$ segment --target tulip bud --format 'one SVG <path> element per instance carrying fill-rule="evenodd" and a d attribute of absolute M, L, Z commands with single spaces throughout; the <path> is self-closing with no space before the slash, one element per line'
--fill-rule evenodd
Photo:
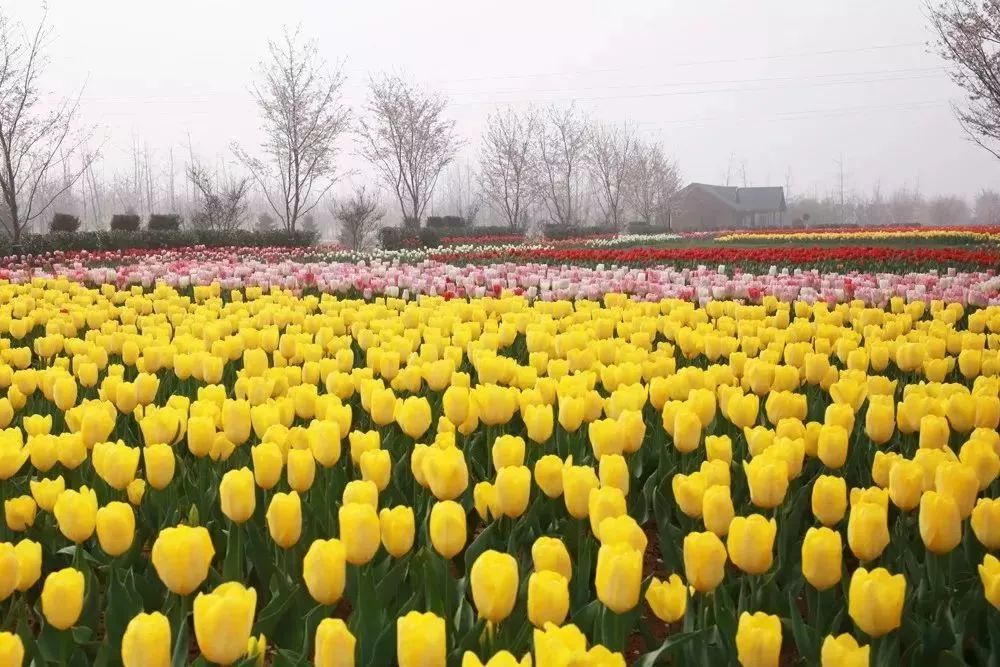
<path fill-rule="evenodd" d="M 529 469 L 524 466 L 508 466 L 498 470 L 495 483 L 496 501 L 498 511 L 505 516 L 512 518 L 519 518 L 527 508 L 530 496 L 531 476 Z"/>
<path fill-rule="evenodd" d="M 283 466 L 283 459 L 280 447 L 274 442 L 265 442 L 255 446 L 251 450 L 255 480 L 258 486 L 265 490 L 271 489 L 279 482 Z"/>
<path fill-rule="evenodd" d="M 562 480 L 564 501 L 568 512 L 574 519 L 582 519 L 587 517 L 589 511 L 588 506 L 590 491 L 599 487 L 599 479 L 591 466 L 575 466 L 571 465 L 563 467 Z"/>
<path fill-rule="evenodd" d="M 94 491 L 84 486 L 79 491 L 67 490 L 60 494 L 56 502 L 53 510 L 60 532 L 68 539 L 76 544 L 80 544 L 90 538 L 95 529 L 97 509 L 97 499 Z"/>
<path fill-rule="evenodd" d="M 829 589 L 840 581 L 842 566 L 842 553 L 843 547 L 840 533 L 824 527 L 824 528 L 808 528 L 801 550 L 803 576 L 812 586 L 821 591 Z"/>
<path fill-rule="evenodd" d="M 975 470 L 979 483 L 979 490 L 984 491 L 1000 474 L 1000 455 L 989 442 L 973 438 L 962 446 L 959 453 L 959 460 L 964 464 L 971 467 Z"/>
<path fill-rule="evenodd" d="M 29 589 L 40 579 L 42 562 L 42 550 L 40 544 L 28 539 L 23 539 L 14 546 L 14 554 L 17 560 L 16 568 L 5 568 L 5 572 L 17 572 L 15 589 L 23 593 Z M 6 584 L 2 587 L 6 590 Z"/>
<path fill-rule="evenodd" d="M 97 510 L 96 517 L 96 530 L 101 548 L 110 556 L 115 557 L 122 555 L 131 547 L 134 539 L 136 522 L 133 510 L 129 504 L 115 501 Z"/>
<path fill-rule="evenodd" d="M 249 439 L 251 432 L 251 407 L 248 401 L 242 400 L 227 400 L 222 405 L 221 420 L 222 429 L 228 439 L 236 445 L 241 445 Z M 267 406 L 256 406 L 256 411 Z M 259 432 L 258 437 L 262 436 L 263 432 Z"/>
<path fill-rule="evenodd" d="M 825 526 L 833 526 L 842 520 L 847 508 L 847 488 L 845 478 L 827 475 L 817 477 L 812 490 L 811 502 L 813 515 Z"/>
<path fill-rule="evenodd" d="M 848 543 L 852 551 L 857 558 L 864 562 L 870 561 L 880 556 L 890 541 L 888 527 L 887 508 L 879 503 L 869 502 L 860 502 L 852 505 L 848 522 Z"/>
<path fill-rule="evenodd" d="M 573 433 L 578 430 L 583 421 L 585 404 L 583 397 L 565 396 L 560 396 L 558 402 L 558 421 L 564 430 L 570 433 Z"/>
<path fill-rule="evenodd" d="M 431 510 L 430 523 L 430 533 L 432 544 L 435 550 L 446 559 L 451 559 L 465 547 L 466 539 L 466 516 L 462 506 L 451 500 L 436 502 Z"/>
<path fill-rule="evenodd" d="M 130 482 L 135 478 L 141 451 L 137 448 L 129 447 L 120 442 L 109 442 L 96 444 L 93 451 L 92 458 L 94 468 L 98 475 L 113 488 L 120 491 L 125 490 Z"/>
<path fill-rule="evenodd" d="M 962 463 L 946 462 L 937 467 L 935 477 L 935 488 L 939 493 L 951 497 L 955 502 L 962 520 L 970 515 L 976 500 L 979 490 L 979 482 L 975 469 Z"/>
<path fill-rule="evenodd" d="M 413 509 L 407 506 L 398 506 L 391 509 L 385 508 L 379 514 L 379 521 L 382 544 L 393 557 L 400 558 L 410 551 L 414 543 L 415 537 L 415 519 Z"/>
<path fill-rule="evenodd" d="M 873 638 L 878 638 L 894 630 L 900 626 L 906 590 L 906 579 L 902 574 L 892 575 L 884 568 L 878 568 L 869 572 L 863 568 L 857 568 L 853 573 L 848 591 L 849 613 L 850 617 L 859 628 Z"/>
<path fill-rule="evenodd" d="M 446 667 L 446 632 L 444 619 L 430 612 L 424 613 L 412 611 L 397 619 L 397 660 L 399 667 Z"/>
<path fill-rule="evenodd" d="M 42 612 L 47 623 L 59 630 L 66 630 L 76 624 L 82 611 L 85 591 L 85 579 L 81 571 L 72 568 L 67 568 L 51 573 L 46 577 L 41 595 Z"/>
<path fill-rule="evenodd" d="M 2 542 L 0 545 L 0 600 L 4 600 L 10 596 L 17 588 L 19 580 L 19 570 L 20 562 L 18 558 L 16 547 L 8 542 Z"/>
<path fill-rule="evenodd" d="M 199 593 L 194 601 L 193 613 L 196 639 L 201 652 L 209 661 L 224 665 L 234 663 L 245 655 L 253 623 L 257 599 L 255 588 L 245 588 L 240 584 L 233 581 L 219 585 L 211 594 Z"/>
<path fill-rule="evenodd" d="M 1000 499 L 993 499 L 981 498 L 977 503 L 971 514 L 971 526 L 976 537 L 983 546 L 990 551 L 1000 550 Z"/>
<path fill-rule="evenodd" d="M 248 468 L 244 467 L 237 470 L 230 470 L 223 475 L 219 488 L 219 493 L 222 512 L 234 523 L 242 524 L 251 518 L 255 509 L 256 497 L 253 474 Z"/>
<path fill-rule="evenodd" d="M 430 404 L 425 397 L 410 396 L 400 403 L 394 417 L 404 433 L 414 440 L 421 437 L 429 428 L 432 417 Z"/>
<path fill-rule="evenodd" d="M 710 486 L 703 495 L 701 512 L 705 528 L 720 537 L 725 537 L 728 533 L 735 512 L 729 486 Z"/>
<path fill-rule="evenodd" d="M 535 464 L 534 471 L 534 478 L 536 483 L 546 496 L 550 498 L 556 498 L 563 494 L 563 461 L 557 456 L 550 454 L 541 457 Z"/>
<path fill-rule="evenodd" d="M 15 666 L 19 667 L 24 664 L 25 650 L 21 638 L 16 634 L 4 631 L 0 633 L 0 664 Z M 132 667 L 126 664 L 125 667 Z"/>
<path fill-rule="evenodd" d="M 877 486 L 883 489 L 889 487 L 891 470 L 895 464 L 904 459 L 899 453 L 893 452 L 876 451 L 872 464 L 872 469 L 871 471 L 873 480 Z"/>
<path fill-rule="evenodd" d="M 678 575 L 672 574 L 667 581 L 662 581 L 654 576 L 647 590 L 645 598 L 654 614 L 662 621 L 666 623 L 674 623 L 681 619 L 685 614 L 688 597 L 687 587 Z"/>
<path fill-rule="evenodd" d="M 711 435 L 705 437 L 705 445 L 708 461 L 720 460 L 730 465 L 732 461 L 732 442 L 728 435 Z"/>
<path fill-rule="evenodd" d="M 674 499 L 678 506 L 685 515 L 692 518 L 701 518 L 703 497 L 707 487 L 707 476 L 700 472 L 689 475 L 676 473 L 671 480 Z"/>
<path fill-rule="evenodd" d="M 431 491 L 438 500 L 453 500 L 459 497 L 468 487 L 468 469 L 463 452 L 454 446 L 443 450 L 432 446 L 424 455 L 422 468 L 424 476 L 427 481 Z"/>
<path fill-rule="evenodd" d="M 497 470 L 510 466 L 522 466 L 524 461 L 525 453 L 525 443 L 523 439 L 517 436 L 505 435 L 497 437 L 492 447 L 492 458 L 494 466 Z"/>
<path fill-rule="evenodd" d="M 529 439 L 536 443 L 541 444 L 546 442 L 551 438 L 554 428 L 554 419 L 552 405 L 530 405 L 526 407 L 523 413 L 523 420 L 527 428 L 527 434 Z"/>
<path fill-rule="evenodd" d="M 210 566 L 215 553 L 211 538 L 205 527 L 182 526 L 164 528 L 159 533 L 153 545 L 151 556 L 154 567 L 160 579 L 170 591 L 179 595 L 188 595 L 198 588 L 207 577 Z"/>
<path fill-rule="evenodd" d="M 843 466 L 846 461 L 848 452 L 848 433 L 841 425 L 823 425 L 820 431 L 817 452 L 820 459 L 828 468 L 837 469 Z"/>
<path fill-rule="evenodd" d="M 742 667 L 777 667 L 781 651 L 782 635 L 780 617 L 760 612 L 753 613 L 744 612 L 740 615 L 736 635 L 737 657 Z"/>
<path fill-rule="evenodd" d="M 558 573 L 568 581 L 572 580 L 572 563 L 566 546 L 560 539 L 551 537 L 542 536 L 535 541 L 531 549 L 534 571 L 552 571 Z"/>
<path fill-rule="evenodd" d="M 630 475 L 626 461 L 621 454 L 602 456 L 599 461 L 599 476 L 601 486 L 609 486 L 617 488 L 627 495 L 629 490 Z"/>
<path fill-rule="evenodd" d="M 146 484 L 145 480 L 141 479 L 134 479 L 128 486 L 126 490 L 128 499 L 133 506 L 137 506 L 140 504 L 145 492 Z"/>
<path fill-rule="evenodd" d="M 961 540 L 962 530 L 962 520 L 957 505 L 952 497 L 933 491 L 928 491 L 922 495 L 920 502 L 919 523 L 920 535 L 927 549 L 933 553 L 940 555 L 946 554 L 956 547 Z"/>
<path fill-rule="evenodd" d="M 623 543 L 640 552 L 645 552 L 648 540 L 642 529 L 634 519 L 626 514 L 604 518 L 598 526 L 600 533 L 599 539 L 602 545 L 607 544 Z"/>
<path fill-rule="evenodd" d="M 390 480 L 392 469 L 392 464 L 390 453 L 386 450 L 379 449 L 366 451 L 360 456 L 360 467 L 362 475 L 362 479 L 372 481 L 376 486 L 379 491 L 383 491 L 388 485 Z"/>
<path fill-rule="evenodd" d="M 122 639 L 121 656 L 124 667 L 168 667 L 171 662 L 171 629 L 168 619 L 158 611 L 150 614 L 138 613 L 128 624 Z"/>
<path fill-rule="evenodd" d="M 351 633 L 342 619 L 327 618 L 320 622 L 316 632 L 314 662 L 315 667 L 353 667 L 355 663 L 356 639 Z"/>
<path fill-rule="evenodd" d="M 288 493 L 276 493 L 272 498 L 266 513 L 266 521 L 272 540 L 279 546 L 286 549 L 295 545 L 301 536 L 302 524 L 302 517 L 301 500 L 299 494 L 294 490 Z"/>
<path fill-rule="evenodd" d="M 870 663 L 870 646 L 859 646 L 856 640 L 848 632 L 835 637 L 831 635 L 825 638 L 821 650 L 821 667 L 868 667 Z"/>
<path fill-rule="evenodd" d="M 186 432 L 187 445 L 190 452 L 197 457 L 201 458 L 208 455 L 210 451 L 216 435 L 215 423 L 211 417 L 205 416 L 191 416 L 188 420 Z"/>
<path fill-rule="evenodd" d="M 473 494 L 474 498 L 474 503 L 477 513 L 485 523 L 501 515 L 497 503 L 496 491 L 492 483 L 483 481 L 476 484 Z"/>
<path fill-rule="evenodd" d="M 59 409 L 64 412 L 68 410 L 76 404 L 78 389 L 76 381 L 72 376 L 65 376 L 56 380 L 53 386 L 53 401 Z"/>
<path fill-rule="evenodd" d="M 685 578 L 698 592 L 707 593 L 711 592 L 720 584 L 724 577 L 727 558 L 726 548 L 718 536 L 711 532 L 690 532 L 685 537 L 683 543 L 683 551 L 685 571 Z"/>
<path fill-rule="evenodd" d="M 303 576 L 307 589 L 314 600 L 323 605 L 333 605 L 337 603 L 343 594 L 346 580 L 346 553 L 345 548 L 341 541 L 336 539 L 323 540 L 318 538 L 310 545 L 303 562 Z"/>
<path fill-rule="evenodd" d="M 945 447 L 948 443 L 950 435 L 950 431 L 947 418 L 931 414 L 926 414 L 920 419 L 919 438 L 919 448 L 938 449 Z"/>
<path fill-rule="evenodd" d="M 673 434 L 674 447 L 681 453 L 689 453 L 695 451 L 700 444 L 702 433 L 702 422 L 696 413 L 692 410 L 682 407 L 676 413 L 674 417 Z"/>
<path fill-rule="evenodd" d="M 626 499 L 620 489 L 612 487 L 592 488 L 588 497 L 588 514 L 593 534 L 600 540 L 600 524 L 605 518 L 621 516 L 627 513 Z"/>

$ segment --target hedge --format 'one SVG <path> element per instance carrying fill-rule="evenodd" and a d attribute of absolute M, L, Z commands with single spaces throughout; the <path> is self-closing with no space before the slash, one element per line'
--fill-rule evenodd
<path fill-rule="evenodd" d="M 50 232 L 59 232 L 70 233 L 78 231 L 81 223 L 77 216 L 58 212 L 54 214 L 50 224 Z"/>
<path fill-rule="evenodd" d="M 140 229 L 141 221 L 140 216 L 133 214 L 114 214 L 110 222 L 110 227 L 112 231 L 134 232 Z"/>
<path fill-rule="evenodd" d="M 21 242 L 15 253 L 8 238 L 0 238 L 0 256 L 15 254 L 42 254 L 58 251 L 117 251 L 133 249 L 172 249 L 199 245 L 211 247 L 238 246 L 243 247 L 302 247 L 312 245 L 317 241 L 317 234 L 303 231 L 289 232 L 284 230 L 264 231 L 239 230 L 235 231 L 191 230 L 168 231 L 142 230 L 125 234 L 108 230 L 70 233 L 26 234 L 21 237 Z"/>
<path fill-rule="evenodd" d="M 564 240 L 574 238 L 613 235 L 617 233 L 616 227 L 610 226 L 580 226 L 560 224 L 545 224 L 542 229 L 543 235 L 546 239 L 553 240 Z"/>
<path fill-rule="evenodd" d="M 150 214 L 147 224 L 147 229 L 154 231 L 173 231 L 180 229 L 181 218 L 179 214 Z"/>

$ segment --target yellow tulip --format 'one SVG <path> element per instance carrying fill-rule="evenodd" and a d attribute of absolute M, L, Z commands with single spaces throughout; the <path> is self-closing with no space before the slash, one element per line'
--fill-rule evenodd
<path fill-rule="evenodd" d="M 856 640 L 848 632 L 835 637 L 831 635 L 824 639 L 821 650 L 821 667 L 870 667 L 870 646 L 859 646 Z"/>
<path fill-rule="evenodd" d="M 494 466 L 497 470 L 510 466 L 522 466 L 524 462 L 525 452 L 525 443 L 523 439 L 519 437 L 510 435 L 503 435 L 497 437 L 492 447 L 492 458 Z"/>
<path fill-rule="evenodd" d="M 341 459 L 341 432 L 340 427 L 336 422 L 313 420 L 307 430 L 308 445 L 318 463 L 325 468 L 331 468 Z"/>
<path fill-rule="evenodd" d="M 569 599 L 568 580 L 557 572 L 549 570 L 541 570 L 530 575 L 528 582 L 528 597 L 527 601 L 529 621 L 537 628 L 544 628 L 547 624 L 562 625 L 569 611 Z"/>
<path fill-rule="evenodd" d="M 319 667 L 354 667 L 355 663 L 356 639 L 351 633 L 342 619 L 327 618 L 322 620 L 316 630 L 314 660 L 314 666 Z"/>
<path fill-rule="evenodd" d="M 683 551 L 685 571 L 685 578 L 698 592 L 707 593 L 711 592 L 720 584 L 724 577 L 727 554 L 726 548 L 718 536 L 711 532 L 690 532 L 685 537 L 683 543 Z"/>
<path fill-rule="evenodd" d="M 400 558 L 410 551 L 414 543 L 415 537 L 415 520 L 413 508 L 405 506 L 398 506 L 391 509 L 386 508 L 381 510 L 379 514 L 380 532 L 382 544 L 393 557 Z"/>
<path fill-rule="evenodd" d="M 4 501 L 4 506 L 6 523 L 9 529 L 16 532 L 23 532 L 29 527 L 33 525 L 36 517 L 37 505 L 32 496 L 28 495 L 24 495 Z"/>
<path fill-rule="evenodd" d="M 742 570 L 750 574 L 762 574 L 770 568 L 773 560 L 773 545 L 777 527 L 774 519 L 769 520 L 760 515 L 755 514 L 748 517 L 737 516 L 733 519 L 730 525 L 726 543 L 729 557 L 734 564 Z"/>
<path fill-rule="evenodd" d="M 397 660 L 399 667 L 446 667 L 446 632 L 444 619 L 430 612 L 424 613 L 412 611 L 397 619 Z"/>
<path fill-rule="evenodd" d="M 673 445 L 680 453 L 689 453 L 695 451 L 700 444 L 702 433 L 702 423 L 695 411 L 685 408 L 680 408 L 674 416 L 673 435 Z"/>
<path fill-rule="evenodd" d="M 988 441 L 972 438 L 962 446 L 959 453 L 959 461 L 975 470 L 979 484 L 979 490 L 982 491 L 989 487 L 1000 474 L 1000 455 Z"/>
<path fill-rule="evenodd" d="M 432 418 L 430 405 L 426 398 L 411 396 L 402 401 L 397 410 L 395 417 L 403 432 L 411 438 L 416 439 L 421 437 L 429 428 Z"/>
<path fill-rule="evenodd" d="M 170 591 L 179 595 L 188 595 L 197 589 L 207 577 L 215 552 L 209 533 L 205 527 L 176 526 L 166 528 L 160 531 L 152 547 L 151 558 L 159 578 Z"/>
<path fill-rule="evenodd" d="M 754 458 L 748 463 L 744 461 L 743 465 L 749 487 L 751 501 L 755 506 L 766 509 L 770 509 L 779 506 L 784 500 L 789 485 L 788 464 L 782 460 L 775 458 L 761 455 Z"/>
<path fill-rule="evenodd" d="M 113 488 L 120 491 L 125 490 L 130 482 L 135 478 L 141 451 L 136 447 L 129 447 L 120 442 L 108 442 L 96 444 L 93 450 L 92 460 L 94 468 L 98 475 Z"/>
<path fill-rule="evenodd" d="M 863 568 L 857 568 L 853 573 L 848 592 L 849 614 L 854 623 L 863 631 L 873 638 L 880 637 L 894 630 L 900 626 L 906 590 L 906 578 L 901 574 L 891 575 L 885 568 L 878 568 L 869 572 Z"/>
<path fill-rule="evenodd" d="M 67 568 L 51 573 L 46 577 L 41 595 L 42 611 L 47 623 L 60 630 L 66 630 L 76 624 L 82 611 L 85 591 L 85 579 L 82 572 L 73 568 Z"/>
<path fill-rule="evenodd" d="M 588 498 L 588 514 L 593 534 L 600 539 L 600 524 L 605 518 L 621 516 L 627 513 L 626 499 L 621 490 L 614 487 L 605 487 L 601 488 L 595 488 L 590 491 Z"/>
<path fill-rule="evenodd" d="M 707 530 L 721 537 L 725 537 L 728 533 L 735 512 L 729 487 L 717 485 L 707 488 L 702 498 L 702 506 L 701 511 L 703 522 Z"/>
<path fill-rule="evenodd" d="M 919 448 L 938 449 L 947 446 L 950 434 L 950 431 L 947 419 L 943 417 L 931 414 L 927 414 L 920 419 L 919 438 Z"/>
<path fill-rule="evenodd" d="M 509 616 L 516 601 L 519 578 L 517 562 L 511 555 L 488 549 L 477 558 L 470 571 L 470 585 L 473 599 L 480 617 L 492 623 L 499 623 Z"/>
<path fill-rule="evenodd" d="M 172 447 L 167 444 L 157 444 L 145 447 L 142 451 L 144 466 L 148 483 L 154 489 L 161 490 L 171 483 L 174 475 L 176 463 Z"/>
<path fill-rule="evenodd" d="M 22 420 L 22 427 L 26 435 L 30 436 L 47 435 L 51 432 L 52 424 L 52 415 L 39 415 L 25 415 Z"/>
<path fill-rule="evenodd" d="M 21 638 L 16 634 L 4 631 L 0 633 L 0 664 L 9 665 L 13 667 L 20 667 L 24 663 L 25 650 Z M 126 664 L 125 667 L 131 667 L 131 665 Z"/>
<path fill-rule="evenodd" d="M 638 603 L 642 577 L 642 553 L 632 548 L 628 544 L 620 543 L 604 544 L 599 548 L 596 570 L 595 584 L 598 597 L 603 604 L 615 613 L 622 614 L 634 608 Z"/>
<path fill-rule="evenodd" d="M 874 443 L 880 445 L 889 441 L 895 430 L 895 412 L 892 397 L 885 397 L 886 400 L 874 400 L 882 397 L 871 397 L 866 415 L 865 432 Z"/>
<path fill-rule="evenodd" d="M 599 488 L 598 477 L 591 466 L 578 466 L 571 465 L 563 467 L 562 474 L 563 497 L 568 512 L 574 519 L 582 519 L 587 517 L 589 512 L 589 499 L 591 490 Z"/>
<path fill-rule="evenodd" d="M 986 599 L 996 608 L 1000 611 L 1000 560 L 991 554 L 986 554 L 984 558 L 983 563 L 978 566 L 978 570 L 983 587 Z"/>
<path fill-rule="evenodd" d="M 356 480 L 349 482 L 345 486 L 342 498 L 342 505 L 351 504 L 353 503 L 370 505 L 373 509 L 378 510 L 378 502 L 379 498 L 378 489 L 374 482 L 362 480 Z"/>
<path fill-rule="evenodd" d="M 0 545 L 0 600 L 5 600 L 18 588 L 20 560 L 19 560 L 16 547 L 8 542 L 2 542 Z"/>
<path fill-rule="evenodd" d="M 726 416 L 733 425 L 740 429 L 748 428 L 756 422 L 759 410 L 759 396 L 755 394 L 750 394 L 746 395 L 739 395 L 730 397 L 726 407 Z"/>
<path fill-rule="evenodd" d="M 286 473 L 289 486 L 297 493 L 304 494 L 312 487 L 315 477 L 316 465 L 312 452 L 308 449 L 290 449 L 287 454 L 287 464 Z"/>
<path fill-rule="evenodd" d="M 188 420 L 186 432 L 186 438 L 189 451 L 198 458 L 203 457 L 208 455 L 216 436 L 215 422 L 211 417 L 205 416 L 191 416 Z"/>
<path fill-rule="evenodd" d="M 322 605 L 333 605 L 337 603 L 343 594 L 346 580 L 346 553 L 344 545 L 340 540 L 334 539 L 325 540 L 317 539 L 310 546 L 304 558 L 303 565 L 303 577 L 308 591 L 312 598 Z"/>
<path fill-rule="evenodd" d="M 228 439 L 236 445 L 241 445 L 249 439 L 251 432 L 251 407 L 248 401 L 242 400 L 226 400 L 222 407 L 221 418 L 222 429 Z M 262 436 L 264 432 L 258 432 L 258 437 Z M 257 410 L 266 406 L 257 406 Z"/>
<path fill-rule="evenodd" d="M 753 613 L 743 612 L 740 616 L 736 635 L 737 657 L 742 667 L 777 667 L 781 650 L 782 638 L 781 623 L 779 617 L 761 612 Z"/>
<path fill-rule="evenodd" d="M 705 445 L 708 461 L 720 460 L 729 465 L 732 461 L 732 443 L 730 438 L 726 435 L 717 436 L 710 435 L 705 437 Z"/>
<path fill-rule="evenodd" d="M 168 619 L 158 611 L 150 614 L 140 612 L 127 625 L 121 644 L 121 656 L 124 667 L 168 667 L 171 663 L 171 629 Z"/>
<path fill-rule="evenodd" d="M 434 496 L 439 500 L 453 500 L 459 497 L 468 487 L 468 469 L 464 455 L 460 449 L 453 447 L 442 449 L 431 447 L 424 455 L 422 467 L 424 476 Z"/>
<path fill-rule="evenodd" d="M 283 467 L 283 458 L 280 447 L 276 443 L 270 442 L 265 442 L 255 446 L 251 449 L 254 477 L 258 486 L 265 490 L 270 490 L 276 485 L 280 479 Z"/>
<path fill-rule="evenodd" d="M 703 500 L 708 484 L 707 476 L 703 473 L 697 472 L 687 475 L 678 473 L 674 475 L 671 481 L 673 495 L 677 505 L 686 516 L 693 518 L 701 518 Z"/>
<path fill-rule="evenodd" d="M 842 520 L 847 508 L 847 488 L 845 478 L 827 475 L 823 475 L 817 478 L 812 489 L 811 502 L 812 511 L 815 517 L 825 526 L 833 526 Z"/>
<path fill-rule="evenodd" d="M 65 483 L 62 475 L 51 479 L 31 480 L 29 484 L 32 496 L 40 509 L 49 512 L 53 511 L 58 497 L 65 489 Z"/>
<path fill-rule="evenodd" d="M 503 515 L 512 518 L 519 518 L 527 508 L 530 495 L 531 481 L 531 475 L 529 469 L 524 466 L 512 466 L 499 469 L 496 476 L 495 488 L 497 509 Z"/>
<path fill-rule="evenodd" d="M 79 491 L 71 490 L 66 490 L 59 495 L 53 510 L 60 532 L 68 539 L 76 544 L 80 544 L 90 538 L 96 527 L 97 501 L 95 492 L 84 486 Z"/>
<path fill-rule="evenodd" d="M 534 442 L 540 444 L 547 442 L 551 438 L 554 428 L 554 419 L 553 410 L 551 405 L 530 405 L 525 408 L 522 416 L 527 429 L 528 438 Z"/>
<path fill-rule="evenodd" d="M 558 573 L 568 581 L 572 580 L 572 564 L 569 553 L 564 543 L 558 538 L 543 536 L 536 539 L 531 548 L 533 567 L 536 572 L 549 571 Z"/>
<path fill-rule="evenodd" d="M 752 457 L 757 457 L 770 447 L 774 443 L 776 436 L 775 432 L 763 426 L 756 426 L 752 428 L 748 427 L 743 428 L 744 436 L 747 442 L 749 451 Z"/>
<path fill-rule="evenodd" d="M 545 495 L 550 498 L 556 498 L 562 495 L 563 491 L 563 472 L 564 464 L 562 460 L 557 456 L 550 454 L 539 458 L 534 467 L 534 478 L 536 483 Z"/>
<path fill-rule="evenodd" d="M 446 559 L 451 559 L 465 547 L 467 530 L 466 525 L 466 516 L 462 506 L 450 500 L 436 502 L 431 510 L 430 523 L 430 537 L 435 550 Z"/>
<path fill-rule="evenodd" d="M 464 422 L 468 416 L 471 397 L 467 387 L 452 385 L 447 388 L 442 397 L 442 403 L 445 415 L 453 424 L 460 424 Z"/>
<path fill-rule="evenodd" d="M 201 652 L 209 661 L 225 665 L 234 663 L 245 655 L 253 624 L 257 598 L 255 588 L 245 588 L 237 582 L 228 582 L 220 585 L 211 594 L 199 593 L 193 603 L 193 613 L 196 639 Z"/>
<path fill-rule="evenodd" d="M 40 543 L 25 539 L 18 542 L 13 549 L 17 562 L 16 568 L 6 567 L 4 572 L 17 572 L 15 589 L 23 593 L 29 589 L 40 579 L 42 562 L 42 551 Z M 6 582 L 2 588 L 6 589 Z"/>
<path fill-rule="evenodd" d="M 299 494 L 294 490 L 288 493 L 277 493 L 272 497 L 266 513 L 266 521 L 271 538 L 279 547 L 287 549 L 295 545 L 301 536 L 302 526 L 302 515 L 301 500 Z"/>
<path fill-rule="evenodd" d="M 219 493 L 222 512 L 228 518 L 235 523 L 240 524 L 244 523 L 252 517 L 256 506 L 256 497 L 253 474 L 248 468 L 244 467 L 237 470 L 227 471 L 223 476 L 219 486 Z"/>
<path fill-rule="evenodd" d="M 587 640 L 585 635 L 573 624 L 567 624 L 560 627 L 551 624 L 542 629 L 535 629 L 533 638 L 536 664 L 540 667 L 547 665 L 576 664 L 584 664 L 615 665 L 611 662 L 597 662 L 588 655 L 586 644 Z"/>
<path fill-rule="evenodd" d="M 56 380 L 53 386 L 53 401 L 58 409 L 64 412 L 68 410 L 76 404 L 78 389 L 75 379 L 71 376 L 65 376 Z"/>
<path fill-rule="evenodd" d="M 138 506 L 140 504 L 145 492 L 146 484 L 144 479 L 135 479 L 127 487 L 126 491 L 129 502 L 134 506 Z"/>
<path fill-rule="evenodd" d="M 920 502 L 919 527 L 921 537 L 927 549 L 932 552 L 939 555 L 946 554 L 956 547 L 961 540 L 962 532 L 962 519 L 957 505 L 952 497 L 933 491 L 928 491 L 922 495 Z"/>
<path fill-rule="evenodd" d="M 979 541 L 987 550 L 994 551 L 1000 550 L 1000 499 L 994 499 L 980 498 L 971 514 L 971 526 L 975 535 Z"/>
<path fill-rule="evenodd" d="M 572 433 L 578 430 L 583 421 L 585 405 L 583 397 L 564 396 L 560 396 L 558 402 L 558 422 L 566 432 Z"/>
<path fill-rule="evenodd" d="M 919 504 L 924 482 L 924 471 L 921 465 L 914 461 L 903 459 L 894 463 L 889 472 L 889 496 L 895 506 L 904 511 L 909 511 L 915 508 Z"/>
<path fill-rule="evenodd" d="M 827 528 L 808 528 L 801 550 L 803 575 L 808 582 L 818 590 L 827 590 L 839 582 L 841 578 L 843 545 L 840 533 Z"/>
<path fill-rule="evenodd" d="M 971 513 L 979 491 L 979 481 L 975 469 L 962 463 L 946 462 L 937 467 L 935 477 L 935 487 L 936 491 L 955 500 L 961 519 L 967 518 Z"/>
<path fill-rule="evenodd" d="M 119 556 L 126 552 L 131 547 L 134 540 L 136 524 L 134 512 L 131 506 L 127 503 L 114 501 L 96 511 L 96 530 L 101 548 L 106 553 L 113 557 Z"/>
<path fill-rule="evenodd" d="M 881 504 L 870 502 L 862 502 L 852 505 L 848 522 L 848 543 L 855 556 L 863 562 L 870 561 L 880 556 L 890 541 L 888 527 L 887 508 Z"/>
<path fill-rule="evenodd" d="M 829 468 L 837 469 L 843 466 L 847 459 L 849 434 L 841 425 L 825 425 L 820 429 L 817 451 L 819 459 Z"/>
<path fill-rule="evenodd" d="M 688 596 L 688 588 L 677 574 L 673 574 L 664 582 L 654 576 L 647 590 L 645 598 L 654 614 L 662 621 L 666 623 L 673 623 L 679 621 L 685 614 Z"/>
<path fill-rule="evenodd" d="M 601 486 L 609 486 L 617 488 L 627 495 L 629 490 L 630 475 L 628 467 L 624 457 L 619 454 L 609 455 L 601 456 L 598 467 Z"/>

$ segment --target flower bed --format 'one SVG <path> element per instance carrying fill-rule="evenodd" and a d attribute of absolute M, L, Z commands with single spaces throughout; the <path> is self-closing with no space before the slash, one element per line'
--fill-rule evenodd
<path fill-rule="evenodd" d="M 892 241 L 897 242 L 920 241 L 936 241 L 948 243 L 988 243 L 1000 240 L 1000 227 L 990 226 L 938 227 L 891 227 L 858 229 L 840 228 L 800 230 L 792 229 L 741 230 L 716 235 L 715 242 L 722 243 L 756 242 L 765 241 L 796 242 Z"/>

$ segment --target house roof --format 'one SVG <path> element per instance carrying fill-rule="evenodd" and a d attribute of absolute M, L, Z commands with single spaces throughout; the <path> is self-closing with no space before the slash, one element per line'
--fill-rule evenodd
<path fill-rule="evenodd" d="M 684 196 L 694 189 L 708 194 L 720 200 L 734 211 L 749 212 L 759 212 L 786 211 L 786 206 L 783 187 L 743 187 L 723 186 L 698 183 L 691 183 L 678 194 Z"/>

